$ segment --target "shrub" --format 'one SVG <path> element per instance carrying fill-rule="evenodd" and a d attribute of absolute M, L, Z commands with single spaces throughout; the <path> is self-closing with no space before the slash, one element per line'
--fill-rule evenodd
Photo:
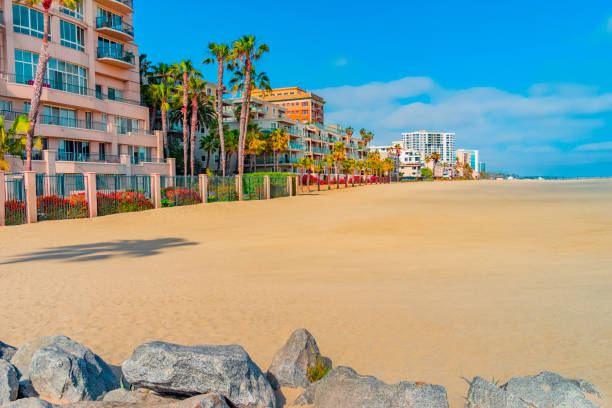
<path fill-rule="evenodd" d="M 310 382 L 313 383 L 321 379 L 330 371 L 331 367 L 325 363 L 325 360 L 319 357 L 316 362 L 314 366 L 308 368 L 308 377 Z"/>
<path fill-rule="evenodd" d="M 119 191 L 121 192 L 107 193 L 98 192 L 97 195 L 98 215 L 105 215 L 117 213 L 135 212 L 154 208 L 153 203 L 147 198 L 145 194 L 141 192 L 125 191 Z"/>
<path fill-rule="evenodd" d="M 181 187 L 168 187 L 161 190 L 162 197 L 162 206 L 166 207 L 175 206 L 190 205 L 200 203 L 202 202 L 201 197 L 196 191 L 187 188 Z"/>
<path fill-rule="evenodd" d="M 87 218 L 89 214 L 88 204 L 85 198 L 85 193 L 76 193 L 67 198 L 60 197 L 56 195 L 42 196 L 37 197 L 37 204 L 38 212 L 41 220 L 59 220 L 64 219 Z"/>
<path fill-rule="evenodd" d="M 25 210 L 25 202 L 21 201 L 13 200 L 5 201 L 5 225 L 17 225 L 26 223 Z"/>
<path fill-rule="evenodd" d="M 238 194 L 234 185 L 227 186 L 220 186 L 215 190 L 211 189 L 211 185 L 209 185 L 208 196 L 208 202 L 229 201 L 238 201 Z"/>

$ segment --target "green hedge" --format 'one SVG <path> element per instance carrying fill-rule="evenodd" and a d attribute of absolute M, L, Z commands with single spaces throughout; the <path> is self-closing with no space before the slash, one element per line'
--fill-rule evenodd
<path fill-rule="evenodd" d="M 284 176 L 298 176 L 298 174 L 296 173 L 291 173 L 271 172 L 256 172 L 254 173 L 245 173 L 244 176 L 254 177 L 259 176 L 277 176 L 275 177 Z"/>

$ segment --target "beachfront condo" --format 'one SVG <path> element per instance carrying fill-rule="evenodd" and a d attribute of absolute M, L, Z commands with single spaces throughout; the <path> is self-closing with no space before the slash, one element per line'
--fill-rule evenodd
<path fill-rule="evenodd" d="M 159 173 L 165 175 L 173 173 L 173 160 L 163 160 L 161 133 L 149 131 L 149 109 L 141 104 L 138 47 L 134 42 L 133 0 L 85 0 L 76 10 L 71 10 L 54 1 L 51 8 L 49 44 L 50 58 L 44 82 L 36 135 L 42 136 L 42 150 L 33 152 L 33 170 L 40 173 L 75 173 L 88 171 L 109 174 L 138 174 Z M 0 0 L 2 48 L 0 52 L 0 108 L 2 116 L 9 122 L 19 115 L 29 113 L 34 80 L 42 41 L 44 16 L 41 7 L 8 0 Z M 12 171 L 21 171 L 24 165 L 20 158 L 12 158 Z"/>
<path fill-rule="evenodd" d="M 270 90 L 257 90 L 253 91 L 253 96 L 265 101 L 271 102 L 286 109 L 286 116 L 300 123 L 313 123 L 324 124 L 324 106 L 325 102 L 323 98 L 311 92 L 306 91 L 298 87 L 287 87 L 285 88 L 277 88 Z"/>
<path fill-rule="evenodd" d="M 338 125 L 326 125 L 319 123 L 307 123 L 299 122 L 288 115 L 288 109 L 276 103 L 255 97 L 252 97 L 250 106 L 251 118 L 249 123 L 258 126 L 259 131 L 270 133 L 277 129 L 284 129 L 289 136 L 289 142 L 287 148 L 277 152 L 279 170 L 288 172 L 295 171 L 295 165 L 301 158 L 310 157 L 316 162 L 323 162 L 331 153 L 334 143 L 343 141 L 346 151 L 346 158 L 358 160 L 367 158 L 367 148 L 358 137 L 349 137 L 344 128 Z M 272 171 L 275 162 L 272 152 L 268 152 L 255 157 L 255 162 L 251 163 L 252 157 L 245 158 L 245 168 L 247 172 L 253 169 L 257 171 Z M 238 128 L 238 119 L 235 115 L 237 107 L 242 104 L 242 98 L 226 98 L 224 102 L 224 123 L 232 130 Z M 210 163 L 208 163 L 208 154 L 200 150 L 197 155 L 206 167 L 216 171 L 219 167 L 219 156 L 218 151 L 210 157 Z M 237 155 L 233 154 L 228 166 L 230 173 L 236 171 L 237 165 Z"/>
<path fill-rule="evenodd" d="M 426 156 L 427 156 L 435 152 L 440 155 L 440 162 L 452 164 L 455 162 L 455 133 L 431 132 L 424 130 L 402 133 L 402 137 L 403 147 L 406 149 L 412 149 Z"/>
<path fill-rule="evenodd" d="M 457 149 L 456 154 L 457 160 L 461 163 L 468 163 L 474 171 L 479 171 L 480 167 L 479 154 L 479 150 L 461 149 Z"/>

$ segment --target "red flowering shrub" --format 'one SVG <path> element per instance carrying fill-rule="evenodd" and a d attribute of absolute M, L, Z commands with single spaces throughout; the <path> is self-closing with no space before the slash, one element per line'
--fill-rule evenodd
<path fill-rule="evenodd" d="M 39 217 L 40 220 L 55 220 L 81 218 L 85 218 L 89 216 L 88 204 L 83 193 L 77 193 L 79 194 L 74 194 L 67 198 L 60 197 L 56 195 L 42 196 L 37 197 L 37 205 Z"/>
<path fill-rule="evenodd" d="M 13 200 L 5 201 L 5 225 L 17 225 L 26 223 L 25 206 L 25 202 L 21 201 Z"/>
<path fill-rule="evenodd" d="M 172 206 L 176 206 L 196 204 L 202 202 L 201 197 L 196 191 L 185 188 L 175 187 L 170 187 L 162 189 L 162 205 L 165 207 Z"/>
<path fill-rule="evenodd" d="M 107 193 L 98 192 L 97 197 L 98 215 L 105 215 L 117 213 L 134 212 L 155 208 L 153 204 L 144 193 L 129 191 L 119 191 L 121 192 Z"/>

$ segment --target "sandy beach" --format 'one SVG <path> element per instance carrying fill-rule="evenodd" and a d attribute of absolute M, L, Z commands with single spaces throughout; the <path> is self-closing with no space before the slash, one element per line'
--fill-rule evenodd
<path fill-rule="evenodd" d="M 540 182 L 489 182 L 415 183 L 370 186 L 260 202 L 219 203 L 102 217 L 91 220 L 48 222 L 26 226 L 0 228 L 0 341 L 16 346 L 41 335 L 64 334 L 88 346 L 109 363 L 120 364 L 139 343 L 156 340 L 187 344 L 241 344 L 264 371 L 274 355 L 295 328 L 306 327 L 314 334 L 322 353 L 339 365 L 347 365 L 388 382 L 404 380 L 429 382 L 446 386 L 451 407 L 462 407 L 468 387 L 461 377 L 507 378 L 548 370 L 592 381 L 609 399 L 612 394 L 612 181 Z"/>

